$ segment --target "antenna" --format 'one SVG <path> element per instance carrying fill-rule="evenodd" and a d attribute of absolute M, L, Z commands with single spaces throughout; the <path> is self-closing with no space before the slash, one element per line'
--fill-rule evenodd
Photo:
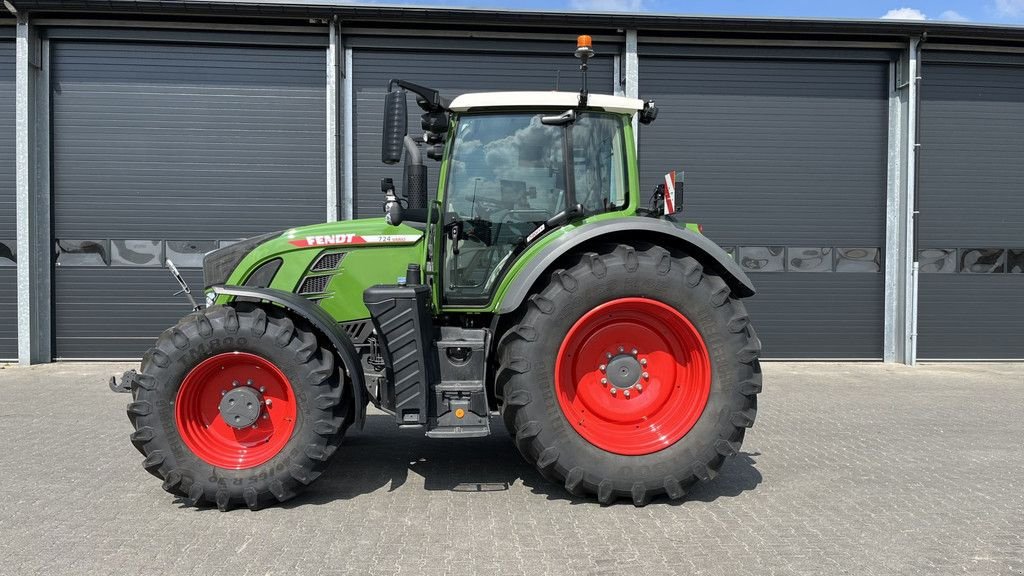
<path fill-rule="evenodd" d="M 574 55 L 581 60 L 580 68 L 582 75 L 582 84 L 580 92 L 579 107 L 586 107 L 588 99 L 587 79 L 588 61 L 595 53 L 592 49 L 592 38 L 588 35 L 579 35 L 577 41 L 577 48 Z"/>

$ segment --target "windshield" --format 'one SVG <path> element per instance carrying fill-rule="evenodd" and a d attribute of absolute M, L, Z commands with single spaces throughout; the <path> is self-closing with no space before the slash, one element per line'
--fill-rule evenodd
<path fill-rule="evenodd" d="M 449 226 L 445 242 L 445 299 L 450 303 L 473 304 L 486 303 L 504 268 L 540 231 L 543 224 L 576 203 L 582 204 L 586 215 L 623 208 L 627 197 L 626 190 L 623 121 L 618 115 L 599 113 L 581 113 L 575 123 L 564 126 L 550 126 L 542 123 L 543 114 L 504 113 L 464 115 L 459 122 L 452 148 L 446 183 L 445 209 Z M 572 142 L 571 162 L 573 169 L 567 182 L 567 140 Z"/>

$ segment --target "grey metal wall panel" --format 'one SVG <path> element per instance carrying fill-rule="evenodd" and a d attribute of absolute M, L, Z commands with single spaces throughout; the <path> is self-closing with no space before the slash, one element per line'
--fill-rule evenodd
<path fill-rule="evenodd" d="M 1024 251 L 1024 163 L 1024 57 L 1002 55 L 993 65 L 992 55 L 925 53 L 922 87 L 919 239 L 919 248 L 953 251 L 946 267 L 923 266 L 920 282 L 918 357 L 923 359 L 1024 358 L 1024 274 L 1013 251 Z M 979 248 L 993 257 L 991 265 L 974 265 Z"/>
<path fill-rule="evenodd" d="M 157 261 L 172 248 L 170 241 L 192 242 L 201 250 L 215 247 L 217 242 L 324 220 L 326 212 L 326 102 L 325 98 L 326 52 L 321 48 L 182 43 L 52 41 L 52 89 L 54 236 L 61 247 L 80 241 L 144 240 L 155 242 Z M 111 260 L 68 266 L 58 256 L 55 276 L 56 350 L 57 357 L 138 357 L 161 331 L 185 311 L 180 297 L 168 298 L 174 287 L 165 270 L 135 266 L 146 261 L 144 244 L 139 252 L 123 250 L 121 266 L 107 267 Z M 107 246 L 108 259 L 118 255 Z"/>
<path fill-rule="evenodd" d="M 578 91 L 580 84 L 578 62 L 567 53 L 565 45 L 542 42 L 490 41 L 454 39 L 423 39 L 421 49 L 390 50 L 358 47 L 373 39 L 347 39 L 353 48 L 354 136 L 354 204 L 356 217 L 371 217 L 381 215 L 382 196 L 379 184 L 381 177 L 391 177 L 401 187 L 401 167 L 390 167 L 381 163 L 381 139 L 384 97 L 387 83 L 392 78 L 404 79 L 440 90 L 448 99 L 467 92 L 519 90 L 552 90 L 557 86 L 562 90 Z M 592 92 L 611 93 L 613 86 L 613 46 L 602 51 L 601 46 L 594 45 L 600 56 L 591 61 L 588 83 Z M 421 134 L 419 109 L 410 97 L 409 134 Z M 439 163 L 427 160 L 430 192 L 436 191 Z"/>
<path fill-rule="evenodd" d="M 656 99 L 661 112 L 654 125 L 640 127 L 641 188 L 646 195 L 670 169 L 685 170 L 685 220 L 703 223 L 705 234 L 723 246 L 883 247 L 884 242 L 889 65 L 884 57 L 870 61 L 828 59 L 826 50 L 812 58 L 741 58 L 730 48 L 721 58 L 709 57 L 707 49 L 698 57 L 645 56 L 645 46 L 640 47 L 640 95 Z M 760 292 L 749 304 L 766 347 L 765 358 L 881 358 L 883 322 L 883 274 L 764 272 L 751 275 Z"/>
<path fill-rule="evenodd" d="M 4 245 L 12 250 L 16 237 L 15 186 L 15 45 L 6 28 L 0 28 L 0 92 L 0 246 L 0 251 L 4 251 Z M 0 253 L 0 360 L 16 358 L 17 354 L 17 317 L 16 270 L 12 261 Z"/>
<path fill-rule="evenodd" d="M 919 285 L 918 358 L 924 360 L 937 359 L 1024 359 L 1024 274 L 978 275 L 965 275 L 921 274 Z"/>
<path fill-rule="evenodd" d="M 751 275 L 759 294 L 745 302 L 763 345 L 763 357 L 775 359 L 849 358 L 856 359 L 872 359 L 881 357 L 880 333 L 882 329 L 881 302 L 884 298 L 883 285 L 878 274 L 839 274 L 764 273 Z"/>
<path fill-rule="evenodd" d="M 60 270 L 54 278 L 55 314 L 57 326 L 57 356 L 62 359 L 137 358 L 153 345 L 161 333 L 191 311 L 184 297 L 173 295 L 179 287 L 164 268 L 138 270 L 94 268 L 69 268 Z M 201 269 L 182 270 L 183 277 L 193 286 L 200 286 L 202 279 Z"/>

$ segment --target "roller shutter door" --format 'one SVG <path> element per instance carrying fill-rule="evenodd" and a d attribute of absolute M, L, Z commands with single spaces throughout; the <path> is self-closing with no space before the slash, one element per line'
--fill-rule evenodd
<path fill-rule="evenodd" d="M 209 41 L 170 42 L 61 40 L 52 42 L 52 96 L 54 232 L 57 256 L 54 282 L 56 354 L 58 358 L 132 358 L 141 356 L 160 333 L 189 311 L 162 263 L 167 256 L 183 267 L 186 279 L 201 288 L 201 254 L 238 238 L 324 220 L 326 212 L 325 41 L 300 39 L 261 44 L 258 38 L 239 45 L 212 36 Z"/>
<path fill-rule="evenodd" d="M 704 48 L 648 45 L 640 48 L 640 95 L 656 99 L 661 112 L 655 124 L 640 129 L 641 189 L 650 190 L 669 169 L 686 170 L 685 220 L 702 223 L 706 234 L 734 254 L 759 291 L 746 303 L 764 345 L 764 358 L 881 358 L 883 341 L 883 259 L 886 184 L 887 106 L 890 54 L 883 52 Z"/>
<path fill-rule="evenodd" d="M 565 48 L 573 45 L 562 42 L 532 41 L 500 41 L 457 39 L 398 39 L 390 37 L 348 38 L 348 46 L 353 48 L 354 136 L 355 213 L 357 217 L 382 217 L 380 179 L 389 176 L 401 187 L 401 166 L 385 166 L 381 161 L 381 140 L 384 100 L 388 81 L 394 77 L 439 90 L 448 99 L 467 92 L 526 90 L 580 90 L 578 63 Z M 595 93 L 611 93 L 613 89 L 613 46 L 603 47 L 596 41 L 597 57 L 591 60 L 587 86 Z M 409 135 L 422 134 L 419 109 L 409 97 Z M 439 162 L 425 160 L 428 166 L 430 195 L 436 192 Z"/>
<path fill-rule="evenodd" d="M 1024 359 L 1024 142 L 1024 58 L 1000 55 L 925 52 L 921 99 L 921 149 L 919 239 L 921 270 L 919 285 L 918 357 L 922 359 Z"/>
<path fill-rule="evenodd" d="M 12 29 L 0 27 L 0 360 L 9 360 L 17 357 L 17 308 L 15 248 L 16 238 L 15 187 L 16 183 L 15 168 L 15 46 Z"/>

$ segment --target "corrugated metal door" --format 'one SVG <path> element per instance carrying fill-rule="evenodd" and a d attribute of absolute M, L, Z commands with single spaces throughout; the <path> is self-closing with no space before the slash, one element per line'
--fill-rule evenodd
<path fill-rule="evenodd" d="M 921 270 L 919 289 L 918 357 L 922 359 L 1024 359 L 1024 162 L 1024 58 L 1000 55 L 925 52 L 921 99 L 921 149 L 919 239 Z"/>
<path fill-rule="evenodd" d="M 16 183 L 15 170 L 15 44 L 12 39 L 13 31 L 9 28 L 0 27 L 0 360 L 9 360 L 17 357 L 17 308 L 15 251 L 16 237 L 15 188 Z"/>
<path fill-rule="evenodd" d="M 661 112 L 655 124 L 640 129 L 641 189 L 650 192 L 667 170 L 685 170 L 685 220 L 704 224 L 704 233 L 731 252 L 749 274 L 759 293 L 746 303 L 763 342 L 765 358 L 881 358 L 883 338 L 883 256 L 885 216 L 889 53 L 870 51 L 818 51 L 810 49 L 716 48 L 646 45 L 640 49 L 640 95 L 656 99 Z"/>
<path fill-rule="evenodd" d="M 346 46 L 353 48 L 354 136 L 354 207 L 356 217 L 383 217 L 380 178 L 390 177 L 401 187 L 401 166 L 389 167 L 381 163 L 381 139 L 384 99 L 389 79 L 403 79 L 438 90 L 448 99 L 467 92 L 522 90 L 580 90 L 579 62 L 571 55 L 572 42 L 524 41 L 374 37 L 349 37 Z M 610 93 L 613 89 L 613 55 L 617 47 L 612 45 L 604 47 L 596 43 L 597 57 L 591 61 L 588 79 L 590 90 L 596 93 Z M 409 135 L 421 135 L 420 110 L 411 97 L 409 103 Z M 439 162 L 425 160 L 428 166 L 430 193 L 436 191 Z"/>
<path fill-rule="evenodd" d="M 139 357 L 162 331 L 189 311 L 162 263 L 168 256 L 183 268 L 188 281 L 201 285 L 201 254 L 234 239 L 307 223 L 322 222 L 326 216 L 325 99 L 326 52 L 322 46 L 291 47 L 286 44 L 321 43 L 301 38 L 274 45 L 187 42 L 93 41 L 62 40 L 52 42 L 52 90 L 54 234 L 56 246 L 55 297 L 56 356 L 64 358 Z"/>

